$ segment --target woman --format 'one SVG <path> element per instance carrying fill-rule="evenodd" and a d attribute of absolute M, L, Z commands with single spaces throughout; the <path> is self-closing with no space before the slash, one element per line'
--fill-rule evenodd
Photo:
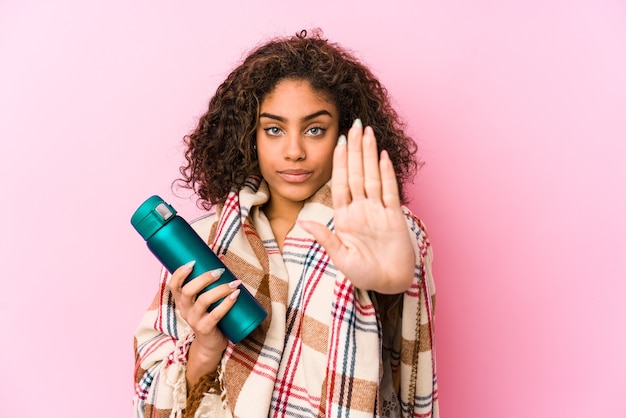
<path fill-rule="evenodd" d="M 161 277 L 159 292 L 136 333 L 135 416 L 285 417 L 290 416 L 366 417 L 383 416 L 438 416 L 433 327 L 434 289 L 430 267 L 432 254 L 423 225 L 402 203 L 404 196 L 403 183 L 411 178 L 417 166 L 414 143 L 407 135 L 383 88 L 368 68 L 340 47 L 304 31 L 294 37 L 273 40 L 253 51 L 221 84 L 194 132 L 186 137 L 186 165 L 180 169 L 185 183 L 197 193 L 209 214 L 192 225 L 239 279 L 229 285 L 220 285 L 198 296 L 201 290 L 221 276 L 221 271 L 207 272 L 182 287 L 183 281 L 193 268 L 193 262 Z M 242 281 L 269 314 L 262 324 L 239 344 L 231 344 L 215 325 L 236 301 Z M 209 313 L 208 306 L 224 297 L 224 301 Z"/>

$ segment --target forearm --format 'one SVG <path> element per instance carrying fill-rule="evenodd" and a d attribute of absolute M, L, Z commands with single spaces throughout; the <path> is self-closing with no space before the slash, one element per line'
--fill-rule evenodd
<path fill-rule="evenodd" d="M 222 353 L 214 353 L 203 350 L 201 346 L 192 342 L 189 348 L 186 372 L 186 381 L 188 390 L 194 387 L 202 377 L 208 374 L 215 373 L 221 360 Z"/>

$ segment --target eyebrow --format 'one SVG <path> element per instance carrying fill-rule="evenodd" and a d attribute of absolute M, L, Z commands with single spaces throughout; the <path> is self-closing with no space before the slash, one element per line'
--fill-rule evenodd
<path fill-rule="evenodd" d="M 332 115 L 329 111 L 325 110 L 321 110 L 301 118 L 301 121 L 304 122 L 308 121 L 322 115 L 327 115 L 331 117 L 332 117 Z M 259 118 L 264 117 L 276 120 L 284 123 L 286 120 L 284 117 L 264 112 L 259 115 Z"/>

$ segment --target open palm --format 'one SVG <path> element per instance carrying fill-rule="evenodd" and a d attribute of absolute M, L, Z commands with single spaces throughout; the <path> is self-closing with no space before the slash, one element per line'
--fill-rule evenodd
<path fill-rule="evenodd" d="M 375 136 L 371 127 L 362 128 L 361 123 L 358 119 L 348 133 L 347 144 L 345 138 L 341 138 L 334 152 L 332 183 L 332 197 L 334 212 L 335 234 L 326 227 L 316 222 L 303 222 L 302 227 L 314 236 L 317 241 L 325 248 L 336 267 L 358 288 L 385 293 L 399 293 L 411 286 L 415 257 L 406 221 L 401 209 L 398 188 L 392 163 L 386 151 L 382 151 L 379 160 Z"/>

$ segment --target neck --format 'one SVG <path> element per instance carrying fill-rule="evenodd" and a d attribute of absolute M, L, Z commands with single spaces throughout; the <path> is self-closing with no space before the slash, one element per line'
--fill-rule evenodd
<path fill-rule="evenodd" d="M 271 199 L 263 208 L 264 213 L 268 219 L 281 254 L 282 252 L 285 238 L 289 232 L 294 226 L 299 213 L 303 206 L 303 202 L 284 201 L 275 199 Z"/>
<path fill-rule="evenodd" d="M 263 210 L 265 214 L 270 221 L 280 219 L 291 222 L 292 224 L 295 223 L 299 213 L 305 202 L 298 202 L 284 201 L 275 199 L 271 199 L 264 205 Z"/>

